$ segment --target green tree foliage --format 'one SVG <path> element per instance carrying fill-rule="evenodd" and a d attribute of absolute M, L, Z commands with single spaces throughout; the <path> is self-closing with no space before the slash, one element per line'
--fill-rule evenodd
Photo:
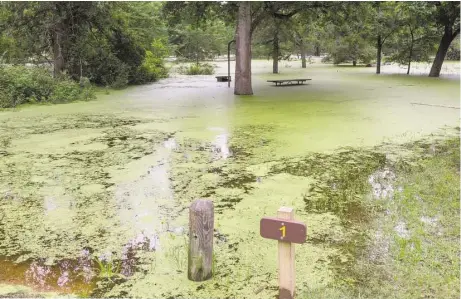
<path fill-rule="evenodd" d="M 147 51 L 152 52 L 152 39 L 162 37 L 166 32 L 164 24 L 159 14 L 161 3 L 141 2 L 79 2 L 11 2 L 1 3 L 2 11 L 6 11 L 4 19 L 4 36 L 11 37 L 16 41 L 24 59 L 36 61 L 47 61 L 53 65 L 55 76 L 66 74 L 77 81 L 81 77 L 87 77 L 96 84 L 122 86 L 132 83 L 142 83 L 155 80 L 165 75 L 164 68 L 153 71 L 147 76 L 139 76 L 138 72 L 142 71 L 145 75 L 146 69 L 141 66 L 146 63 L 145 58 Z M 138 78 L 144 78 L 149 81 L 143 81 Z"/>
<path fill-rule="evenodd" d="M 252 56 L 260 58 L 268 58 L 273 56 L 274 52 L 274 41 L 278 43 L 278 54 L 277 52 L 278 61 L 290 55 L 294 52 L 293 41 L 293 29 L 291 23 L 271 17 L 269 17 L 262 21 L 261 25 L 255 31 L 253 35 L 253 43 Z"/>
<path fill-rule="evenodd" d="M 170 30 L 170 44 L 172 44 L 175 49 L 175 54 L 180 58 L 197 61 L 214 58 L 216 56 L 222 55 L 227 52 L 227 43 L 233 39 L 234 31 L 232 27 L 226 26 L 224 22 L 220 20 L 212 20 L 198 24 L 179 23 Z"/>
<path fill-rule="evenodd" d="M 296 17 L 300 17 L 295 19 L 296 25 L 294 33 L 295 35 L 295 40 L 299 41 L 302 38 L 305 44 L 306 50 L 306 54 L 317 56 L 320 56 L 323 51 L 327 48 L 327 41 L 326 43 L 327 35 L 327 31 L 324 26 L 325 26 L 323 19 L 325 15 L 316 13 L 303 13 Z"/>
<path fill-rule="evenodd" d="M 386 59 L 403 64 L 408 65 L 407 74 L 410 74 L 411 61 L 429 61 L 430 57 L 436 50 L 435 46 L 437 41 L 437 33 L 435 29 L 427 20 L 430 19 L 432 6 L 428 6 L 428 3 L 414 2 L 402 2 L 398 4 L 397 9 L 400 13 L 400 26 L 391 41 L 391 55 Z"/>
<path fill-rule="evenodd" d="M 332 26 L 327 27 L 328 32 L 331 41 L 328 47 L 329 54 L 334 64 L 338 64 L 346 62 L 352 62 L 354 66 L 358 63 L 368 63 L 374 58 L 375 50 L 374 46 L 369 41 L 371 24 L 368 17 L 368 6 L 366 2 L 348 4 L 341 9 L 329 12 L 328 20 L 330 20 Z"/>
<path fill-rule="evenodd" d="M 222 54 L 227 53 L 227 43 L 234 38 L 235 29 L 233 24 L 229 21 L 233 17 L 226 16 L 225 12 L 233 9 L 231 4 L 228 5 L 217 2 L 167 2 L 163 8 L 163 13 L 168 22 L 168 28 L 169 42 L 172 46 L 177 57 L 188 60 L 196 61 L 197 65 L 200 60 L 210 59 Z"/>
<path fill-rule="evenodd" d="M 133 78 L 132 83 L 137 84 L 142 84 L 143 82 L 147 82 L 154 81 L 158 78 L 162 78 L 167 76 L 168 72 L 163 62 L 164 58 L 168 56 L 169 50 L 166 45 L 166 41 L 161 39 L 156 39 L 151 43 L 150 50 L 146 51 L 144 59 L 142 64 L 139 68 L 137 72 L 137 76 Z"/>
<path fill-rule="evenodd" d="M 398 3 L 393 1 L 385 2 L 379 2 L 377 1 L 364 4 L 367 8 L 367 14 L 370 24 L 370 42 L 376 46 L 376 73 L 380 75 L 383 48 L 385 45 L 395 33 L 402 25 L 401 18 L 402 20 L 402 14 Z"/>

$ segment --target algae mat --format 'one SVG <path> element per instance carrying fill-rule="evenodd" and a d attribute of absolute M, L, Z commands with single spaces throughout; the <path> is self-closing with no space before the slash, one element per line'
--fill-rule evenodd
<path fill-rule="evenodd" d="M 4 272 L 0 271 L 0 294 L 67 294 L 96 296 L 230 298 L 267 298 L 276 294 L 277 288 L 275 243 L 259 238 L 259 218 L 274 215 L 280 205 L 289 205 L 297 210 L 296 218 L 308 224 L 308 242 L 297 247 L 297 286 L 300 293 L 335 283 L 355 285 L 360 280 L 343 272 L 352 267 L 368 245 L 367 236 L 373 229 L 373 194 L 391 191 L 384 181 L 391 179 L 398 161 L 421 154 L 407 145 L 424 138 L 435 147 L 440 147 L 432 135 L 440 139 L 456 134 L 459 118 L 459 81 L 399 76 L 377 77 L 363 72 L 341 71 L 317 65 L 303 71 L 287 67 L 279 77 L 306 76 L 315 78 L 310 85 L 276 89 L 264 81 L 274 75 L 264 74 L 267 63 L 257 61 L 254 85 L 255 97 L 238 97 L 211 76 L 178 76 L 150 85 L 99 95 L 97 101 L 50 106 L 34 106 L 0 112 L 0 263 Z M 186 278 L 187 208 L 191 201 L 202 196 L 214 199 L 216 214 L 215 278 L 205 283 L 190 283 Z M 380 177 L 379 184 L 370 178 Z"/>

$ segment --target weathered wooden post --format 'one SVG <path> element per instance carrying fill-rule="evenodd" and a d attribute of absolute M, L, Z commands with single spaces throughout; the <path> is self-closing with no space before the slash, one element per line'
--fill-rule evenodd
<path fill-rule="evenodd" d="M 193 202 L 190 207 L 189 212 L 189 242 L 188 265 L 188 279 L 194 281 L 203 281 L 212 277 L 213 249 L 214 214 L 214 210 L 213 201 L 201 199 Z"/>
<path fill-rule="evenodd" d="M 294 221 L 294 212 L 292 208 L 282 207 L 277 211 L 277 218 L 269 217 L 262 218 L 260 224 L 260 233 L 262 237 L 272 239 L 278 240 L 278 258 L 279 280 L 279 299 L 293 299 L 295 295 L 295 258 L 294 243 L 304 243 L 306 239 L 306 226 L 300 222 Z"/>

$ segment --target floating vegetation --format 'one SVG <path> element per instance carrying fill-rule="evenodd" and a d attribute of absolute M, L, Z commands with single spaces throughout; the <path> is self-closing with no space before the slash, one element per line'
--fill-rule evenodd
<path fill-rule="evenodd" d="M 459 185 L 459 140 L 446 139 L 447 131 L 435 132 L 445 125 L 457 125 L 458 116 L 451 108 L 432 113 L 437 107 L 411 105 L 409 97 L 426 97 L 426 101 L 438 98 L 443 105 L 451 105 L 460 83 L 452 83 L 442 94 L 435 80 L 410 89 L 401 85 L 402 78 L 358 76 L 335 74 L 338 84 L 331 84 L 331 73 L 321 69 L 308 93 L 301 89 L 283 90 L 258 85 L 258 94 L 251 98 L 229 96 L 227 87 L 214 89 L 215 82 L 196 79 L 201 88 L 196 95 L 187 88 L 176 89 L 164 88 L 171 81 L 135 88 L 121 97 L 114 94 L 93 102 L 0 112 L 0 211 L 0 278 L 0 296 L 41 296 L 41 292 L 97 297 L 222 298 L 271 298 L 277 295 L 276 245 L 257 234 L 261 216 L 274 216 L 279 206 L 286 205 L 296 208 L 296 219 L 305 222 L 308 228 L 307 242 L 296 247 L 299 296 L 305 298 L 402 298 L 416 298 L 423 292 L 434 298 L 455 298 L 459 293 L 458 281 L 459 248 L 454 245 L 459 238 Z M 213 199 L 215 207 L 214 279 L 200 284 L 187 282 L 186 269 L 187 210 L 191 201 L 203 197 Z M 357 91 L 364 79 L 370 86 L 359 95 Z M 7 280 L 2 269 L 15 269 Z M 111 252 L 111 259 L 100 259 L 100 255 Z M 86 248 L 88 257 L 81 256 Z M 16 285 L 31 287 L 25 290 Z"/>

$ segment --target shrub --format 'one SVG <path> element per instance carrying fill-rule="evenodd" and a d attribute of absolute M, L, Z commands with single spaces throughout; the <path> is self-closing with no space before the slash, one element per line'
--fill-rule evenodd
<path fill-rule="evenodd" d="M 178 68 L 178 72 L 182 74 L 191 75 L 210 75 L 214 74 L 214 66 L 210 64 L 206 63 L 202 64 L 194 64 L 187 66 L 181 66 Z"/>
<path fill-rule="evenodd" d="M 130 71 L 129 66 L 123 63 L 120 63 L 118 67 L 117 66 L 115 74 L 112 79 L 113 80 L 107 81 L 106 82 L 106 86 L 108 85 L 114 88 L 118 89 L 123 88 L 127 86 L 129 82 L 129 75 Z"/>
<path fill-rule="evenodd" d="M 322 63 L 330 63 L 332 60 L 332 58 L 329 53 L 328 55 L 324 56 L 321 60 Z"/>
<path fill-rule="evenodd" d="M 47 69 L 39 67 L 33 67 L 15 66 L 13 67 L 0 67 L 0 108 L 6 108 L 13 107 L 25 103 L 40 103 L 51 102 L 56 103 L 69 102 L 77 100 L 88 100 L 94 98 L 94 95 L 90 85 L 82 87 L 77 83 L 67 78 L 58 80 L 53 78 Z"/>
<path fill-rule="evenodd" d="M 160 79 L 168 76 L 168 71 L 164 64 L 164 58 L 168 56 L 168 49 L 166 46 L 166 42 L 160 39 L 157 39 L 152 42 L 151 47 L 151 51 L 145 51 L 145 55 L 141 66 L 139 66 L 135 74 L 136 74 L 130 83 L 135 84 L 141 84 L 156 81 Z"/>
<path fill-rule="evenodd" d="M 167 77 L 168 73 L 166 68 L 163 63 L 163 57 L 157 55 L 150 51 L 146 51 L 145 57 L 142 65 L 137 69 L 136 76 L 131 83 L 136 84 L 141 84 L 149 82 L 157 81 L 158 79 Z"/>
<path fill-rule="evenodd" d="M 81 88 L 78 83 L 67 79 L 61 80 L 57 82 L 53 91 L 50 96 L 47 100 L 48 102 L 57 103 L 66 103 L 79 100 L 89 100 L 94 98 L 94 94 L 92 92 L 91 88 Z"/>
<path fill-rule="evenodd" d="M 104 49 L 97 49 L 97 53 L 100 55 L 96 55 L 89 60 L 88 65 L 84 73 L 88 75 L 90 81 L 98 85 L 106 86 L 110 86 L 116 88 L 120 88 L 125 86 L 129 83 L 128 76 L 129 78 L 130 67 L 126 64 L 120 60 L 114 55 Z"/>

